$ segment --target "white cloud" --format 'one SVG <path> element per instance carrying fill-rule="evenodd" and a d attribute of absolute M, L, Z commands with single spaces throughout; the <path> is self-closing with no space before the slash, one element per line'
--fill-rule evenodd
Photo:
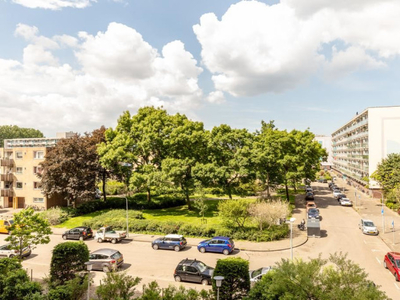
<path fill-rule="evenodd" d="M 16 35 L 23 37 L 29 42 L 23 51 L 23 62 L 0 59 L 0 82 L 2 82 L 0 93 L 0 119 L 2 124 L 16 124 L 16 118 L 26 127 L 35 127 L 51 134 L 59 131 L 72 130 L 89 131 L 102 125 L 114 126 L 120 114 L 127 109 L 132 110 L 148 105 L 163 106 L 167 109 L 184 113 L 199 105 L 202 98 L 202 92 L 197 83 L 197 77 L 203 70 L 197 66 L 197 62 L 180 41 L 173 41 L 163 47 L 161 54 L 144 40 L 135 30 L 121 24 L 111 23 L 105 32 L 100 32 L 93 36 L 87 33 L 82 33 L 77 37 L 59 35 L 51 38 L 40 36 L 37 28 L 21 24 L 17 26 Z M 57 50 L 63 47 L 75 53 L 77 61 L 73 64 L 60 64 Z M 80 64 L 81 68 L 71 67 Z"/>
<path fill-rule="evenodd" d="M 15 3 L 30 8 L 38 8 L 54 10 L 59 10 L 65 8 L 76 8 L 80 9 L 85 8 L 91 5 L 92 2 L 97 2 L 97 0 L 11 0 Z"/>
<path fill-rule="evenodd" d="M 206 99 L 207 101 L 211 103 L 220 104 L 226 102 L 226 100 L 224 96 L 223 92 L 219 91 L 215 91 L 210 93 L 209 94 Z"/>
<path fill-rule="evenodd" d="M 320 71 L 327 72 L 326 78 L 335 78 L 334 73 L 343 75 L 360 70 L 383 67 L 386 59 L 400 55 L 400 2 L 396 0 L 373 1 L 369 0 L 357 0 L 349 2 L 344 0 L 333 1 L 323 0 L 283 0 L 279 3 L 271 6 L 255 1 L 242 1 L 231 6 L 219 21 L 213 13 L 202 15 L 200 23 L 192 27 L 202 47 L 202 62 L 213 74 L 212 79 L 216 89 L 238 96 L 250 96 L 270 92 L 281 92 L 294 88 Z M 346 51 L 338 51 L 331 62 L 323 46 L 331 43 L 335 45 L 345 45 Z M 362 56 L 355 58 L 356 52 Z"/>

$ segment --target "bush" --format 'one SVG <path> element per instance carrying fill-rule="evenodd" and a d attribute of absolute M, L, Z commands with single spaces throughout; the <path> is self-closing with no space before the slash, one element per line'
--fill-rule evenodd
<path fill-rule="evenodd" d="M 47 297 L 48 300 L 63 300 L 78 299 L 82 299 L 82 297 L 86 291 L 88 282 L 87 281 L 87 277 L 75 277 L 74 279 L 66 281 L 63 285 L 51 285 Z"/>
<path fill-rule="evenodd" d="M 117 195 L 125 193 L 126 190 L 125 185 L 124 183 L 116 181 L 117 180 L 107 180 L 105 188 L 107 196 L 108 195 Z"/>
<path fill-rule="evenodd" d="M 41 217 L 47 220 L 50 224 L 51 225 L 57 225 L 62 223 L 67 220 L 68 220 L 69 216 L 68 211 L 63 208 L 57 207 L 52 207 L 46 211 L 40 212 Z"/>
<path fill-rule="evenodd" d="M 135 295 L 135 288 L 142 279 L 128 275 L 124 272 L 109 272 L 106 274 L 106 278 L 101 281 L 100 285 L 96 290 L 96 294 L 100 300 L 104 299 L 105 300 L 113 299 L 126 300 L 132 299 Z"/>

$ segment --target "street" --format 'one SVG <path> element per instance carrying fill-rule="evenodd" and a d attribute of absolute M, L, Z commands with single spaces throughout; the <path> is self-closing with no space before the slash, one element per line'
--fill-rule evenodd
<path fill-rule="evenodd" d="M 358 226 L 360 215 L 353 207 L 341 207 L 333 196 L 326 183 L 312 183 L 315 193 L 315 201 L 322 217 L 321 224 L 321 238 L 309 238 L 308 242 L 301 246 L 294 249 L 294 258 L 310 259 L 318 257 L 319 253 L 324 258 L 328 258 L 331 253 L 339 252 L 348 253 L 348 258 L 357 263 L 369 274 L 369 279 L 381 286 L 388 296 L 394 299 L 400 299 L 400 284 L 396 282 L 393 275 L 383 267 L 382 262 L 385 253 L 391 250 L 380 237 L 363 235 Z M 91 251 L 101 248 L 109 248 L 118 249 L 124 256 L 125 263 L 123 268 L 130 275 L 143 278 L 137 290 L 141 290 L 142 285 L 156 280 L 161 287 L 166 287 L 171 284 L 177 286 L 182 285 L 200 290 L 206 287 L 198 284 L 188 283 L 175 283 L 173 276 L 174 269 L 180 260 L 187 258 L 195 258 L 202 261 L 210 266 L 215 267 L 217 260 L 227 258 L 222 254 L 207 253 L 203 254 L 199 253 L 196 247 L 189 247 L 179 252 L 164 250 L 152 250 L 150 242 L 126 241 L 114 245 L 110 243 L 98 243 L 92 239 L 85 241 Z M 32 255 L 23 261 L 23 265 L 28 271 L 28 275 L 33 270 L 34 279 L 40 279 L 48 275 L 52 249 L 58 243 L 64 242 L 60 234 L 53 234 L 49 245 L 40 245 L 34 250 Z M 281 251 L 269 252 L 235 251 L 229 256 L 241 257 L 250 261 L 250 269 L 273 265 L 283 258 L 290 259 L 290 249 Z M 94 284 L 98 285 L 105 274 L 95 270 Z M 296 208 L 297 213 L 303 214 L 305 219 L 305 204 L 304 206 Z M 199 239 L 188 238 L 188 244 L 196 244 Z M 299 195 L 298 203 L 304 203 L 304 195 Z M 0 235 L 1 243 L 7 235 Z"/>

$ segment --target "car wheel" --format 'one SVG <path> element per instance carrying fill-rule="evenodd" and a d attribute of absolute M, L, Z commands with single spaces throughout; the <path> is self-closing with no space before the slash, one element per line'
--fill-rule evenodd
<path fill-rule="evenodd" d="M 117 240 L 116 239 L 112 239 L 111 242 L 112 244 L 116 244 L 117 242 Z"/>
<path fill-rule="evenodd" d="M 179 276 L 175 276 L 175 281 L 177 282 L 181 282 L 181 277 Z"/>
<path fill-rule="evenodd" d="M 108 273 L 110 271 L 109 267 L 105 266 L 104 265 L 102 269 L 104 273 Z"/>
<path fill-rule="evenodd" d="M 201 284 L 204 285 L 208 285 L 209 284 L 207 279 L 202 279 Z"/>
<path fill-rule="evenodd" d="M 9 258 L 13 258 L 14 256 L 12 253 L 9 257 Z"/>
<path fill-rule="evenodd" d="M 67 240 L 67 236 L 65 235 L 64 235 L 61 237 L 65 240 Z"/>
<path fill-rule="evenodd" d="M 100 243 L 104 242 L 103 241 L 103 239 L 102 238 L 98 238 L 97 242 Z"/>
<path fill-rule="evenodd" d="M 384 268 L 387 269 L 388 268 L 385 260 L 383 263 Z"/>
<path fill-rule="evenodd" d="M 198 250 L 202 253 L 205 253 L 206 251 L 207 250 L 203 247 L 202 247 Z"/>
<path fill-rule="evenodd" d="M 175 246 L 174 249 L 177 253 L 178 252 L 180 251 L 180 247 L 179 246 Z"/>
<path fill-rule="evenodd" d="M 154 244 L 153 247 L 154 250 L 158 250 L 159 248 L 160 247 L 156 244 Z"/>
<path fill-rule="evenodd" d="M 79 241 L 83 241 L 84 239 L 82 235 L 79 239 Z"/>
<path fill-rule="evenodd" d="M 226 249 L 224 249 L 222 253 L 225 255 L 228 255 L 229 253 L 230 252 Z"/>

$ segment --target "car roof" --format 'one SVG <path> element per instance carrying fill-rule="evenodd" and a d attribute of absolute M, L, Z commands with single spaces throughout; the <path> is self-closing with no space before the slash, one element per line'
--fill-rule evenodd
<path fill-rule="evenodd" d="M 347 201 L 350 201 L 350 199 L 348 198 L 341 198 L 342 202 L 343 200 Z"/>
<path fill-rule="evenodd" d="M 117 252 L 119 252 L 118 250 L 107 248 L 103 248 L 101 249 L 96 250 L 90 253 L 93 254 L 102 254 L 111 255 Z"/>
<path fill-rule="evenodd" d="M 215 239 L 228 240 L 232 239 L 230 237 L 218 236 L 212 238 Z"/>
<path fill-rule="evenodd" d="M 168 238 L 183 238 L 183 235 L 173 234 L 169 234 L 164 237 Z"/>
<path fill-rule="evenodd" d="M 373 221 L 368 219 L 361 219 L 361 221 L 366 222 L 372 222 L 373 224 Z"/>

